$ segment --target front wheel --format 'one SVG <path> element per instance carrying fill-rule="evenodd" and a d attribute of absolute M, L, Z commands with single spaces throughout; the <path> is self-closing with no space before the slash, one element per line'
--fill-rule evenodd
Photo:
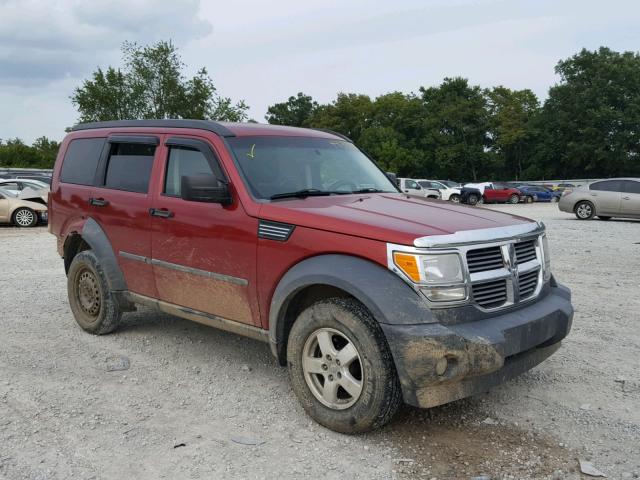
<path fill-rule="evenodd" d="M 16 210 L 13 215 L 13 223 L 17 226 L 23 228 L 36 226 L 38 222 L 38 217 L 36 212 L 26 207 L 21 207 Z"/>
<path fill-rule="evenodd" d="M 520 198 L 518 195 L 514 194 L 509 197 L 509 203 L 511 204 L 515 204 L 519 203 Z"/>
<path fill-rule="evenodd" d="M 376 321 L 361 303 L 351 299 L 333 298 L 318 302 L 302 312 L 292 327 L 287 346 L 287 357 L 292 387 L 306 412 L 321 425 L 336 431 L 349 434 L 360 433 L 376 429 L 389 422 L 401 404 L 401 390 L 394 363 L 383 333 Z"/>
<path fill-rule="evenodd" d="M 460 203 L 460 195 L 456 194 L 452 194 L 449 198 L 449 202 L 450 201 L 454 203 Z"/>
<path fill-rule="evenodd" d="M 587 201 L 582 201 L 577 203 L 574 210 L 576 217 L 580 220 L 588 220 L 593 218 L 595 214 L 595 210 L 594 206 L 591 202 Z"/>

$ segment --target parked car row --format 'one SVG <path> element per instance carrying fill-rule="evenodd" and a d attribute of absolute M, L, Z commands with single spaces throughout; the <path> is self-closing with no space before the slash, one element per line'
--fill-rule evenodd
<path fill-rule="evenodd" d="M 47 208 L 47 203 L 50 186 L 50 178 L 47 182 L 34 178 L 4 178 L 0 180 L 0 223 L 8 223 L 18 227 L 33 227 L 41 223 L 46 223 L 48 219 Z"/>

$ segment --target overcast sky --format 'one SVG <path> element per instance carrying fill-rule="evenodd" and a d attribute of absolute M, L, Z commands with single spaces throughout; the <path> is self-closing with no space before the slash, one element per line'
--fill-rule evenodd
<path fill-rule="evenodd" d="M 415 92 L 421 86 L 437 85 L 446 76 L 463 76 L 484 87 L 502 84 L 514 89 L 531 88 L 543 99 L 549 87 L 558 81 L 553 69 L 558 60 L 572 55 L 584 47 L 592 50 L 602 45 L 618 50 L 638 50 L 640 45 L 640 5 L 639 1 L 531 0 L 235 0 L 228 2 L 185 0 L 0 0 L 0 138 L 20 137 L 29 142 L 42 135 L 58 140 L 64 136 L 64 128 L 75 123 L 78 115 L 68 98 L 75 88 L 97 68 L 120 64 L 120 46 L 125 39 L 145 44 L 168 38 L 175 41 L 191 73 L 205 65 L 222 95 L 245 100 L 251 108 L 250 117 L 263 122 L 267 106 L 303 91 L 322 103 L 333 100 L 337 92 L 357 92 L 374 96 L 391 91 Z"/>

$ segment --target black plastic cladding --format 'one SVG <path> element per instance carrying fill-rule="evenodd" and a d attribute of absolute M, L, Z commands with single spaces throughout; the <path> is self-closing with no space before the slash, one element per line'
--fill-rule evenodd
<path fill-rule="evenodd" d="M 139 127 L 168 128 L 186 128 L 206 130 L 223 137 L 236 137 L 234 133 L 223 125 L 217 122 L 206 120 L 168 119 L 160 120 L 124 120 L 84 123 L 78 124 L 72 127 L 72 131 L 76 131 L 105 128 Z"/>

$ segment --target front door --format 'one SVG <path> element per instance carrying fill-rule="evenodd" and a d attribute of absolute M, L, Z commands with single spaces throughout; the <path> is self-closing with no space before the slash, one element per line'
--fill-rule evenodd
<path fill-rule="evenodd" d="M 593 202 L 596 206 L 596 215 L 609 215 L 613 216 L 619 214 L 620 212 L 622 181 L 618 180 L 607 180 L 590 184 L 590 192 Z"/>
<path fill-rule="evenodd" d="M 167 302 L 243 323 L 260 325 L 255 298 L 255 281 L 258 221 L 246 215 L 236 196 L 230 205 L 182 200 L 181 195 L 181 180 L 184 175 L 212 174 L 221 179 L 227 179 L 211 144 L 203 138 L 176 136 L 166 139 L 162 155 L 163 175 L 153 196 L 152 215 L 152 262 L 159 299 Z"/>
<path fill-rule="evenodd" d="M 99 224 L 109 239 L 130 291 L 151 297 L 156 297 L 155 283 L 152 268 L 148 261 L 151 255 L 151 222 L 148 211 L 150 204 L 149 187 L 159 136 L 146 136 L 120 135 L 109 137 L 108 146 L 100 163 L 97 184 L 91 191 L 89 202 L 89 216 Z"/>

